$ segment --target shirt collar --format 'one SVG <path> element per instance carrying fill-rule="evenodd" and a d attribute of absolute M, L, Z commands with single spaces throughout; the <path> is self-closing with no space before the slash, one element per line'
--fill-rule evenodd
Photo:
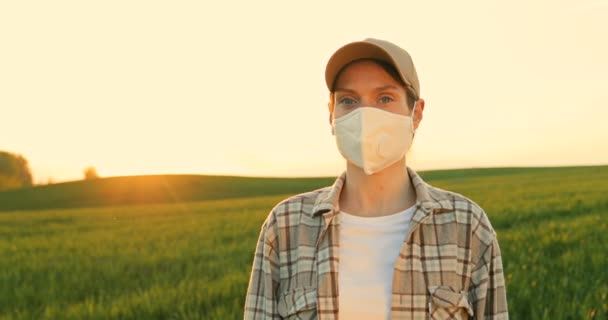
<path fill-rule="evenodd" d="M 442 190 L 433 187 L 427 184 L 418 174 L 415 170 L 408 166 L 406 166 L 408 173 L 416 192 L 416 205 L 420 205 L 426 213 L 433 211 L 442 210 L 452 211 L 454 208 L 451 200 L 446 192 L 441 192 Z M 346 172 L 343 172 L 336 180 L 331 187 L 326 189 L 318 195 L 312 211 L 312 216 L 316 217 L 322 214 L 328 213 L 333 214 L 339 211 L 339 201 L 340 193 L 344 185 L 346 177 Z"/>

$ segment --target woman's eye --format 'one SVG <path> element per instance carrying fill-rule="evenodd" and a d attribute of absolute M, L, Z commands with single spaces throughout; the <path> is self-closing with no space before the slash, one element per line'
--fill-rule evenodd
<path fill-rule="evenodd" d="M 384 103 L 388 103 L 393 101 L 394 100 L 390 97 L 388 96 L 384 96 L 380 98 L 380 102 Z"/>
<path fill-rule="evenodd" d="M 351 105 L 356 103 L 356 101 L 350 98 L 343 98 L 338 101 L 342 104 L 348 105 Z"/>

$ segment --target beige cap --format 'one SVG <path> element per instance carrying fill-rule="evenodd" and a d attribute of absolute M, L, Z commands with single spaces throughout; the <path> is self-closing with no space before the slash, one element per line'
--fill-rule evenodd
<path fill-rule="evenodd" d="M 420 97 L 420 87 L 418 77 L 413 62 L 409 53 L 400 47 L 390 42 L 372 38 L 368 38 L 362 41 L 353 42 L 345 45 L 337 50 L 330 58 L 327 64 L 325 72 L 325 76 L 327 87 L 331 91 L 336 77 L 339 72 L 344 66 L 353 61 L 364 58 L 381 60 L 391 64 L 397 69 L 404 83 L 413 90 L 418 98 Z"/>

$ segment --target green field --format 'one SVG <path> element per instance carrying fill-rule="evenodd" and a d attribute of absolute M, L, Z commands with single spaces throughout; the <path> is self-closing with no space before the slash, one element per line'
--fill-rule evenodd
<path fill-rule="evenodd" d="M 152 182 L 142 182 L 143 177 L 106 179 L 0 192 L 0 319 L 238 319 L 242 317 L 242 308 L 256 241 L 261 225 L 271 208 L 287 195 L 323 186 L 334 179 L 248 179 L 223 177 L 177 176 L 166 178 L 157 175 Z M 460 193 L 474 200 L 488 213 L 499 237 L 507 281 L 511 319 L 608 319 L 608 166 L 591 167 L 479 169 L 420 172 L 424 179 L 435 186 Z M 128 193 L 136 185 L 140 191 Z"/>

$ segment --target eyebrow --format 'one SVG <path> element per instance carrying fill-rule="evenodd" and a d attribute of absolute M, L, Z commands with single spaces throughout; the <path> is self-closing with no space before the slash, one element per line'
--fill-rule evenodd
<path fill-rule="evenodd" d="M 376 91 L 382 91 L 390 89 L 395 90 L 399 90 L 399 88 L 393 85 L 387 85 L 379 87 L 378 87 L 373 90 Z M 356 91 L 351 89 L 345 88 L 337 88 L 333 91 L 336 92 L 341 91 L 353 93 L 356 93 Z"/>

